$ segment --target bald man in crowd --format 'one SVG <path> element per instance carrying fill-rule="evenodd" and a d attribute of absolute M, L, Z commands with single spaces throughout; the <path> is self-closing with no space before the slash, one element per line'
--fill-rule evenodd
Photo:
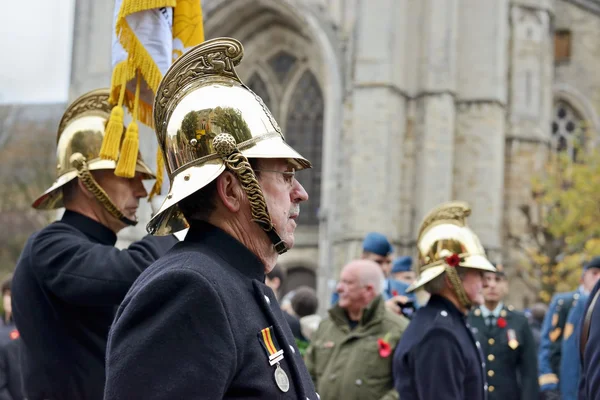
<path fill-rule="evenodd" d="M 361 259 L 349 263 L 343 268 L 337 288 L 339 300 L 329 311 L 329 318 L 324 319 L 315 333 L 306 355 L 306 364 L 322 400 L 347 399 L 376 400 L 380 399 L 385 400 L 398 399 L 398 394 L 393 387 L 392 364 L 393 351 L 408 324 L 408 320 L 404 317 L 387 310 L 382 295 L 385 278 L 380 266 L 372 260 Z"/>

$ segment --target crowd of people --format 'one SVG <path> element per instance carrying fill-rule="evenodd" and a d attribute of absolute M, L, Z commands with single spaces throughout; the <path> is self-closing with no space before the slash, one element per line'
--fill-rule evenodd
<path fill-rule="evenodd" d="M 295 228 L 301 205 L 309 196 L 294 174 L 312 164 L 287 144 L 274 118 L 261 100 L 240 81 L 233 67 L 241 61 L 241 45 L 232 38 L 205 41 L 178 60 L 161 81 L 154 107 L 156 133 L 170 179 L 170 190 L 148 225 L 149 234 L 125 249 L 114 248 L 119 230 L 137 223 L 136 214 L 140 199 L 148 195 L 142 181 L 155 176 L 139 155 L 131 164 L 135 171 L 129 177 L 119 172 L 119 162 L 101 157 L 112 118 L 107 88 L 85 93 L 67 108 L 57 130 L 58 180 L 32 204 L 35 209 L 66 209 L 61 219 L 29 237 L 14 273 L 1 287 L 5 312 L 0 325 L 0 400 L 232 399 L 299 399 L 508 400 L 597 398 L 600 379 L 596 366 L 600 314 L 593 312 L 597 300 L 600 257 L 582 266 L 581 286 L 574 292 L 556 294 L 547 310 L 538 304 L 525 314 L 505 302 L 509 284 L 503 265 L 490 263 L 476 234 L 468 226 L 469 205 L 461 202 L 443 203 L 425 215 L 416 241 L 417 261 L 406 255 L 397 256 L 385 235 L 373 232 L 365 236 L 361 256 L 342 267 L 327 316 L 317 315 L 318 299 L 314 289 L 303 286 L 282 294 L 285 272 L 277 263 L 279 255 L 293 248 Z M 184 241 L 174 234 L 189 227 Z M 208 63 L 199 69 L 197 59 Z"/>

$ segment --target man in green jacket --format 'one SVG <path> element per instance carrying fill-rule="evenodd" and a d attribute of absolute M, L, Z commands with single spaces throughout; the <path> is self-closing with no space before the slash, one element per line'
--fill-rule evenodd
<path fill-rule="evenodd" d="M 392 364 L 393 351 L 409 322 L 406 318 L 386 310 L 385 302 L 381 294 L 383 288 L 384 276 L 378 264 L 370 260 L 357 260 L 351 262 L 343 268 L 337 288 L 340 300 L 329 311 L 329 318 L 323 320 L 314 335 L 305 360 L 310 374 L 322 400 L 352 399 L 369 400 L 383 400 L 399 399 L 393 385 Z"/>

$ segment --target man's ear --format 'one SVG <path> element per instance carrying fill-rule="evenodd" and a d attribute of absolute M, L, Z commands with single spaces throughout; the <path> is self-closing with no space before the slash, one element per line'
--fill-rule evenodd
<path fill-rule="evenodd" d="M 95 198 L 94 194 L 90 192 L 84 184 L 81 179 L 78 178 L 77 181 L 77 185 L 79 190 L 83 195 L 85 197 L 89 199 L 93 199 Z"/>
<path fill-rule="evenodd" d="M 217 177 L 217 189 L 218 195 L 225 207 L 231 212 L 237 212 L 240 210 L 244 193 L 238 179 L 230 171 L 226 171 Z"/>

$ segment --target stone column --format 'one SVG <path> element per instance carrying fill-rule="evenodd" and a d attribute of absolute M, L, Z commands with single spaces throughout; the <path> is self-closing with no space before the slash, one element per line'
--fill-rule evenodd
<path fill-rule="evenodd" d="M 551 26 L 553 12 L 551 0 L 512 0 L 510 4 L 510 54 L 507 132 L 505 148 L 505 191 L 504 198 L 506 211 L 504 217 L 505 235 L 514 235 L 519 236 L 525 233 L 525 221 L 519 209 L 521 205 L 530 203 L 531 179 L 534 174 L 541 170 L 546 157 L 550 136 L 552 101 L 553 60 L 553 40 Z M 518 262 L 517 253 L 509 246 L 506 258 L 509 265 Z M 512 293 L 524 293 L 524 288 L 520 288 L 518 280 L 514 280 Z M 512 300 L 521 303 L 524 298 L 516 298 Z"/>
<path fill-rule="evenodd" d="M 412 61 L 405 59 L 406 27 L 405 22 L 408 18 L 408 0 L 365 0 L 355 3 L 355 10 L 345 10 L 346 15 L 355 15 L 352 40 L 349 44 L 344 74 L 351 79 L 344 101 L 344 120 L 339 159 L 342 163 L 337 197 L 339 201 L 337 205 L 339 218 L 333 236 L 334 280 L 338 276 L 341 268 L 346 262 L 360 255 L 362 239 L 368 231 L 378 231 L 384 233 L 393 241 L 399 239 L 400 205 L 398 201 L 402 174 L 402 155 L 401 151 L 406 125 L 405 115 L 407 100 L 407 75 L 401 66 Z"/>
<path fill-rule="evenodd" d="M 420 39 L 420 51 L 415 60 L 406 60 L 415 63 L 418 67 L 416 73 L 419 83 L 415 97 L 416 109 L 415 125 L 416 165 L 415 171 L 414 216 L 412 223 L 412 235 L 415 239 L 423 217 L 433 207 L 452 198 L 452 192 L 454 153 L 455 107 L 457 68 L 458 15 L 459 0 L 449 0 L 441 2 L 436 0 L 423 0 L 417 14 L 412 16 L 420 21 L 416 34 L 411 37 Z"/>
<path fill-rule="evenodd" d="M 502 241 L 503 194 L 504 184 L 504 152 L 507 75 L 508 23 L 509 0 L 462 0 L 459 16 L 458 73 L 456 131 L 454 154 L 454 178 L 452 198 L 467 201 L 473 209 L 468 223 L 479 237 L 488 253 L 488 257 L 493 259 L 500 256 Z"/>

